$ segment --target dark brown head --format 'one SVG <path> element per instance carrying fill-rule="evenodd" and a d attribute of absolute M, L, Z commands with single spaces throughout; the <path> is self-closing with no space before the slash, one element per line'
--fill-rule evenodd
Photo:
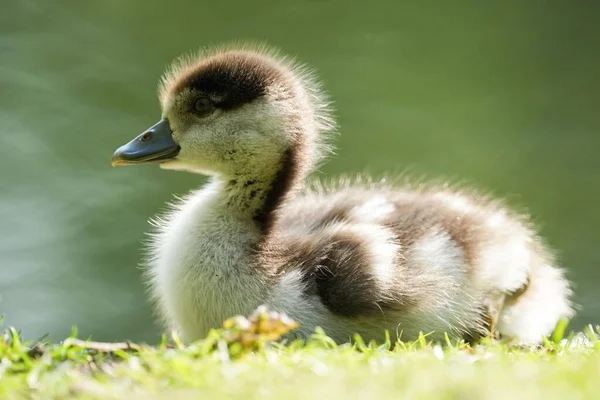
<path fill-rule="evenodd" d="M 163 168 L 229 176 L 273 174 L 281 167 L 281 161 L 291 150 L 300 156 L 299 167 L 307 170 L 321 154 L 326 133 L 334 128 L 327 106 L 317 84 L 304 69 L 268 50 L 239 47 L 228 49 L 217 49 L 178 60 L 163 76 L 159 89 L 162 112 L 161 122 L 120 149 L 114 154 L 113 165 L 141 162 L 159 162 Z"/>

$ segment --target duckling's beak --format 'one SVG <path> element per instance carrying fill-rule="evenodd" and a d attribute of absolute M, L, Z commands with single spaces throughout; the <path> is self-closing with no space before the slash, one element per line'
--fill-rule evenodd
<path fill-rule="evenodd" d="M 112 155 L 112 166 L 145 163 L 156 163 L 174 159 L 178 154 L 181 148 L 173 141 L 172 132 L 168 120 L 163 118 L 156 124 L 138 136 L 128 143 L 118 148 Z"/>

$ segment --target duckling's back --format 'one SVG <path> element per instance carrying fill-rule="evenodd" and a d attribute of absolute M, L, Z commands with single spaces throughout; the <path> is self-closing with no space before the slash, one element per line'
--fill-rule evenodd
<path fill-rule="evenodd" d="M 333 190 L 321 187 L 297 197 L 282 208 L 281 217 L 275 227 L 276 242 L 270 244 L 263 261 L 275 266 L 281 279 L 272 296 L 272 304 L 300 321 L 306 335 L 318 325 L 338 341 L 345 341 L 354 331 L 368 338 L 381 338 L 382 326 L 408 340 L 422 331 L 446 332 L 469 339 L 475 339 L 495 331 L 521 342 L 538 342 L 552 331 L 559 319 L 572 316 L 569 284 L 525 217 L 511 212 L 500 203 L 477 195 L 441 187 L 394 187 L 378 185 L 349 185 Z"/>

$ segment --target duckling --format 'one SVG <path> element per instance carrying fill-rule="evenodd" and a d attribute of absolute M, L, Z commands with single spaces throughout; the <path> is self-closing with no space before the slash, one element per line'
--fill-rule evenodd
<path fill-rule="evenodd" d="M 308 176 L 331 149 L 328 140 L 336 129 L 329 102 L 314 74 L 303 66 L 266 48 L 238 46 L 208 50 L 179 59 L 165 73 L 158 87 L 162 116 L 159 122 L 113 153 L 113 166 L 156 162 L 163 169 L 187 171 L 210 176 L 208 183 L 177 201 L 167 213 L 152 220 L 155 229 L 149 245 L 146 270 L 150 295 L 164 324 L 178 330 L 187 342 L 199 339 L 232 315 L 248 315 L 259 305 L 284 313 L 301 324 L 294 334 L 302 339 L 310 336 L 318 325 L 338 343 L 349 341 L 356 332 L 366 339 L 382 340 L 387 329 L 394 338 L 413 339 L 421 332 L 474 340 L 494 332 L 522 343 L 536 343 L 551 332 L 560 319 L 572 316 L 570 284 L 526 218 L 508 209 L 498 201 L 446 185 L 416 185 L 344 180 L 335 184 L 310 183 Z"/>

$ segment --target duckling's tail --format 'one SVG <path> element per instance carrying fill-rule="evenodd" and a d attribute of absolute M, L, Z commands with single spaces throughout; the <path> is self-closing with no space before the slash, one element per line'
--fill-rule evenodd
<path fill-rule="evenodd" d="M 571 291 L 569 284 L 560 268 L 545 263 L 537 266 L 530 274 L 528 284 L 520 293 L 507 297 L 499 317 L 497 328 L 501 336 L 510 337 L 520 344 L 527 344 L 540 343 L 543 337 L 551 334 L 559 321 L 564 318 L 569 318 L 573 316 L 574 312 L 570 301 Z"/>

